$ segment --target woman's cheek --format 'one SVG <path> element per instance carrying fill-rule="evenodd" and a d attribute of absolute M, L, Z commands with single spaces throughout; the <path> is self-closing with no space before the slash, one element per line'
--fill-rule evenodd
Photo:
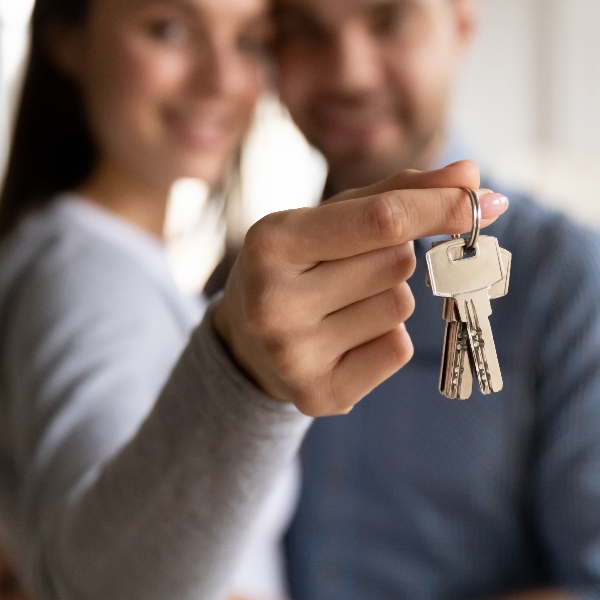
<path fill-rule="evenodd" d="M 124 76 L 123 89 L 136 95 L 145 95 L 150 99 L 157 97 L 163 99 L 167 95 L 179 92 L 183 86 L 191 70 L 188 60 L 181 53 L 142 48 L 136 49 L 128 54 L 127 59 L 124 63 Z"/>
<path fill-rule="evenodd" d="M 267 78 L 264 67 L 259 66 L 252 69 L 248 76 L 247 81 L 246 92 L 243 96 L 243 102 L 249 115 L 248 121 L 250 121 L 254 114 L 254 110 L 259 99 L 268 89 Z"/>

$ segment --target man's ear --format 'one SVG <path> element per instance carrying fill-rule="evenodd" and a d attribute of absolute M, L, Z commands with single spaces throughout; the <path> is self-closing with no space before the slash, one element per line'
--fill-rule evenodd
<path fill-rule="evenodd" d="M 84 61 L 83 33 L 80 27 L 72 27 L 56 24 L 50 26 L 45 37 L 46 48 L 55 66 L 65 74 L 74 79 L 78 80 L 84 71 L 83 59 Z"/>
<path fill-rule="evenodd" d="M 470 48 L 472 41 L 476 32 L 479 19 L 480 2 L 477 0 L 450 0 L 453 4 L 453 10 L 455 11 L 457 32 L 457 38 L 464 53 Z"/>

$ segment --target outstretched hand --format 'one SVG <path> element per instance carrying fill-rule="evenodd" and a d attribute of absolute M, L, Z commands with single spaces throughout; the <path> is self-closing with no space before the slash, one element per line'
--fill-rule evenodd
<path fill-rule="evenodd" d="M 468 196 L 461 188 L 479 189 L 479 170 L 475 163 L 464 161 L 434 172 L 407 171 L 381 184 L 344 193 L 318 207 L 293 210 L 268 215 L 251 228 L 229 278 L 224 296 L 215 313 L 215 326 L 239 363 L 267 394 L 278 400 L 292 402 L 306 415 L 319 416 L 346 413 L 367 394 L 408 362 L 414 349 L 403 324 L 414 311 L 414 300 L 407 282 L 416 267 L 412 240 L 438 234 L 455 234 L 471 231 L 472 209 Z M 507 204 L 497 195 L 482 196 L 482 226 L 487 226 L 506 210 Z"/>

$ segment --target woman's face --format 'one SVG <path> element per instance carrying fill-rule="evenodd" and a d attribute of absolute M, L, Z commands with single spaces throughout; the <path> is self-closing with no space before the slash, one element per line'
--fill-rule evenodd
<path fill-rule="evenodd" d="M 92 0 L 86 24 L 75 32 L 70 47 L 69 69 L 82 88 L 89 122 L 102 158 L 116 164 L 125 172 L 132 170 L 153 183 L 166 184 L 180 177 L 200 177 L 212 185 L 220 178 L 229 160 L 235 152 L 251 120 L 256 100 L 265 85 L 265 47 L 270 31 L 265 0 Z"/>

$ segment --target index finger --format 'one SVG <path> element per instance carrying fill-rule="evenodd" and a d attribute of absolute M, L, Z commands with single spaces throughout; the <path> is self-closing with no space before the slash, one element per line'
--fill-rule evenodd
<path fill-rule="evenodd" d="M 433 171 L 425 171 L 407 170 L 400 172 L 393 177 L 389 179 L 364 188 L 348 190 L 337 195 L 327 200 L 328 203 L 357 198 L 365 197 L 383 193 L 387 191 L 406 189 L 458 188 L 470 188 L 475 190 L 480 187 L 480 174 L 478 164 L 470 160 L 462 160 Z"/>
<path fill-rule="evenodd" d="M 471 230 L 473 216 L 471 202 L 465 190 L 453 188 L 440 189 L 394 190 L 364 198 L 351 199 L 322 206 L 284 213 L 286 222 L 282 223 L 287 241 L 285 245 L 284 259 L 297 265 L 308 265 L 324 261 L 332 261 L 438 234 L 460 234 Z M 482 210 L 482 227 L 488 226 L 508 208 L 508 201 L 505 197 L 485 190 L 479 190 Z"/>

